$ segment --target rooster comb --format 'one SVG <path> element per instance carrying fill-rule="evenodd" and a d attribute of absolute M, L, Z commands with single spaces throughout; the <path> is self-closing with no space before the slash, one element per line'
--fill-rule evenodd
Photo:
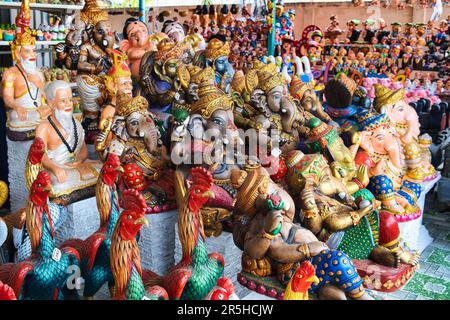
<path fill-rule="evenodd" d="M 145 200 L 143 196 L 136 190 L 130 189 L 128 189 L 123 192 L 124 208 L 126 210 L 131 210 L 133 211 L 145 213 L 147 209 L 147 205 Z"/>
<path fill-rule="evenodd" d="M 192 180 L 194 184 L 202 184 L 211 186 L 213 182 L 213 178 L 211 172 L 206 169 L 202 167 L 196 167 L 191 170 Z"/>

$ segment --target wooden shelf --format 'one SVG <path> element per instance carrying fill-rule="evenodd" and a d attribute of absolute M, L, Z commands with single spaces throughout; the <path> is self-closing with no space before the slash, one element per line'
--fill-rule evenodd
<path fill-rule="evenodd" d="M 61 42 L 64 42 L 64 40 L 59 40 L 57 41 L 36 41 L 36 45 L 55 45 Z M 0 46 L 9 46 L 9 42 L 11 41 L 0 41 Z"/>
<path fill-rule="evenodd" d="M 79 10 L 83 9 L 83 3 L 79 5 L 58 4 L 40 3 L 30 3 L 30 9 L 51 10 Z M 21 6 L 22 2 L 10 2 L 0 1 L 0 8 L 4 8 L 13 9 L 18 8 Z"/>

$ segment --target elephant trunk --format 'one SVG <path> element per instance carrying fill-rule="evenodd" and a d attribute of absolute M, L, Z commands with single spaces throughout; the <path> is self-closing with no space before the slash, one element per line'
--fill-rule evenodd
<path fill-rule="evenodd" d="M 148 118 L 147 117 L 146 124 L 141 132 L 142 134 L 143 132 L 145 146 L 146 146 L 147 151 L 151 153 L 152 154 L 158 154 L 158 141 L 159 137 L 158 133 L 158 129 L 152 119 Z"/>

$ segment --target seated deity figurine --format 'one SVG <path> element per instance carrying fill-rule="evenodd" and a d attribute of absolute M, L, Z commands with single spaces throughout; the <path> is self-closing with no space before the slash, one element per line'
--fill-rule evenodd
<path fill-rule="evenodd" d="M 53 198 L 59 198 L 66 202 L 74 202 L 80 199 L 95 194 L 95 187 L 101 166 L 101 162 L 88 160 L 88 150 L 84 138 L 84 131 L 80 123 L 73 116 L 73 111 L 72 90 L 68 83 L 61 80 L 56 80 L 45 85 L 45 91 L 48 103 L 52 110 L 52 114 L 44 121 L 40 123 L 36 129 L 36 136 L 42 139 L 47 149 L 47 153 L 43 156 L 42 163 L 43 167 L 50 173 L 52 181 L 53 189 L 50 195 Z"/>
<path fill-rule="evenodd" d="M 43 74 L 36 66 L 35 38 L 28 28 L 24 28 L 21 32 L 17 32 L 11 45 L 11 51 L 15 65 L 4 72 L 2 82 L 2 95 L 7 111 L 6 133 L 8 138 L 13 141 L 19 141 L 32 140 L 35 135 L 35 129 L 38 124 L 49 115 L 51 111 L 45 103 L 45 95 L 43 91 L 44 83 L 44 78 Z"/>
<path fill-rule="evenodd" d="M 325 112 L 321 102 L 313 87 L 310 83 L 304 82 L 297 78 L 293 78 L 290 84 L 289 90 L 292 96 L 305 111 L 305 119 L 308 120 L 313 116 L 318 118 L 324 122 L 328 123 L 332 120 L 330 116 Z"/>
<path fill-rule="evenodd" d="M 238 131 L 234 121 L 233 113 L 234 101 L 220 89 L 214 85 L 214 71 L 210 66 L 191 76 L 191 88 L 194 83 L 197 88 L 197 95 L 187 109 L 175 109 L 176 117 L 180 121 L 173 131 L 171 137 L 171 160 L 177 166 L 177 170 L 187 176 L 193 165 L 204 165 L 210 167 L 214 179 L 212 189 L 216 197 L 210 199 L 201 210 L 206 236 L 218 236 L 222 231 L 222 221 L 230 217 L 232 212 L 234 201 L 234 192 L 230 180 L 231 170 L 237 167 L 234 161 L 234 153 L 241 144 Z M 188 186 L 177 186 L 179 192 L 184 192 Z M 183 117 L 179 117 L 181 113 L 185 113 Z"/>
<path fill-rule="evenodd" d="M 90 41 L 83 43 L 80 48 L 79 57 L 77 65 L 77 82 L 80 99 L 80 103 L 83 114 L 83 127 L 87 130 L 86 139 L 88 143 L 95 143 L 95 139 L 98 132 L 98 124 L 101 108 L 101 92 L 104 85 L 104 80 L 103 76 L 107 74 L 113 63 L 113 56 L 123 54 L 114 49 L 115 40 L 111 24 L 108 18 L 107 12 L 96 7 L 93 8 L 86 6 L 81 13 L 81 18 L 88 27 Z"/>
<path fill-rule="evenodd" d="M 185 52 L 185 48 L 183 44 L 177 44 L 172 40 L 166 38 L 161 40 L 157 46 L 157 51 L 149 53 L 142 58 L 140 70 L 140 84 L 143 90 L 143 93 L 149 102 L 149 107 L 152 112 L 169 112 L 173 104 L 182 88 L 179 80 L 178 71 L 179 67 L 182 63 L 182 58 Z"/>
<path fill-rule="evenodd" d="M 237 190 L 236 197 L 235 212 L 239 217 L 239 222 L 234 226 L 233 235 L 235 244 L 243 251 L 242 262 L 242 271 L 238 276 L 238 281 L 242 284 L 251 282 L 265 289 L 264 291 L 275 290 L 280 294 L 280 287 L 286 286 L 302 261 L 309 260 L 316 268 L 316 275 L 320 281 L 312 286 L 310 290 L 318 295 L 319 299 L 327 299 L 344 300 L 348 298 L 355 299 L 367 299 L 371 298 L 364 289 L 362 280 L 348 255 L 338 250 L 330 250 L 326 244 L 318 240 L 312 232 L 294 222 L 295 205 L 293 200 L 288 193 L 271 180 L 268 172 L 259 165 L 251 163 L 244 166 L 244 170 L 232 170 L 232 183 Z M 275 276 L 277 280 L 268 280 L 271 276 Z"/>
<path fill-rule="evenodd" d="M 154 50 L 148 30 L 148 29 L 145 23 L 134 17 L 129 17 L 125 22 L 123 30 L 123 35 L 124 39 L 120 42 L 120 50 L 126 53 L 129 63 L 132 74 L 135 81 L 138 81 L 140 76 L 139 71 L 140 63 L 142 58 L 146 52 Z"/>
<path fill-rule="evenodd" d="M 365 109 L 361 109 L 358 113 L 359 120 L 359 133 L 355 139 L 356 144 L 359 148 L 355 158 L 355 164 L 358 166 L 362 164 L 366 165 L 369 169 L 370 182 L 368 188 L 381 203 L 383 210 L 390 212 L 399 220 L 404 221 L 418 218 L 421 214 L 416 202 L 421 193 L 421 185 L 413 179 L 404 178 L 403 173 L 404 161 L 402 157 L 402 149 L 399 139 L 391 129 L 389 119 L 386 114 L 381 114 Z"/>
<path fill-rule="evenodd" d="M 171 185 L 171 173 L 168 169 L 169 159 L 166 148 L 161 141 L 160 127 L 156 124 L 155 115 L 148 111 L 148 102 L 144 97 L 140 96 L 133 98 L 129 95 L 123 94 L 117 98 L 115 115 L 112 122 L 110 131 L 112 135 L 111 139 L 104 150 L 102 158 L 106 158 L 107 153 L 114 153 L 118 155 L 124 167 L 125 173 L 125 183 L 127 187 L 141 191 L 151 211 L 158 212 L 164 211 L 175 203 L 173 191 L 173 185 Z"/>
<path fill-rule="evenodd" d="M 322 241 L 326 242 L 329 247 L 343 251 L 353 259 L 370 259 L 379 264 L 391 267 L 398 267 L 400 262 L 415 266 L 418 262 L 418 256 L 402 249 L 399 244 L 400 238 L 400 232 L 397 221 L 390 213 L 377 208 L 378 203 L 367 189 L 359 188 L 355 191 L 350 189 L 339 179 L 333 176 L 331 169 L 322 154 L 304 154 L 298 150 L 289 152 L 286 162 L 288 169 L 285 177 L 291 196 L 298 199 L 297 203 L 302 210 L 302 225 L 308 228 Z M 355 200 L 349 199 L 343 195 L 352 195 Z"/>
<path fill-rule="evenodd" d="M 132 86 L 131 73 L 127 64 L 123 60 L 124 56 L 115 55 L 113 65 L 108 73 L 105 77 L 105 87 L 103 101 L 105 101 L 103 109 L 101 113 L 99 124 L 98 126 L 101 131 L 97 138 L 95 145 L 97 152 L 101 153 L 108 144 L 111 137 L 110 131 L 113 118 L 115 114 L 117 101 L 117 97 L 121 95 L 126 95 L 132 98 Z"/>
<path fill-rule="evenodd" d="M 330 162 L 330 166 L 334 177 L 341 179 L 352 193 L 367 186 L 369 181 L 367 170 L 361 171 L 356 168 L 354 161 L 355 155 L 356 157 L 357 146 L 346 147 L 340 136 L 338 135 L 337 128 L 332 125 L 329 125 L 321 121 L 317 118 L 311 118 L 307 124 L 310 129 L 308 133 L 305 142 L 308 151 L 312 153 L 320 153 L 324 155 L 326 159 Z"/>
<path fill-rule="evenodd" d="M 254 127 L 258 131 L 267 133 L 269 136 L 272 129 L 277 129 L 280 137 L 280 150 L 285 153 L 291 150 L 296 149 L 301 135 L 305 133 L 303 124 L 305 120 L 301 112 L 288 92 L 284 84 L 283 75 L 276 71 L 276 64 L 255 63 L 253 71 L 247 75 L 248 88 L 250 89 L 250 97 L 252 105 L 257 112 L 253 117 Z"/>
<path fill-rule="evenodd" d="M 386 114 L 389 118 L 402 143 L 403 151 L 407 168 L 406 175 L 419 182 L 428 177 L 435 177 L 436 172 L 434 167 L 428 162 L 422 160 L 422 152 L 419 145 L 418 139 L 420 132 L 420 125 L 417 113 L 406 101 L 405 90 L 403 89 L 392 91 L 380 85 L 375 85 L 375 90 L 376 94 L 375 101 L 375 107 L 378 111 Z"/>
<path fill-rule="evenodd" d="M 215 73 L 215 81 L 217 86 L 226 93 L 230 93 L 230 87 L 235 73 L 233 68 L 231 64 L 228 59 L 230 52 L 230 46 L 229 42 L 223 41 L 216 38 L 210 40 L 207 47 L 205 51 L 206 66 L 210 66 L 214 69 Z"/>

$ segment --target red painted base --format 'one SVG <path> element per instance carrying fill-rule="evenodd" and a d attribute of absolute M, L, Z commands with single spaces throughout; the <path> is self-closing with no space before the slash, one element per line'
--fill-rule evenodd
<path fill-rule="evenodd" d="M 369 289 L 384 292 L 393 292 L 401 288 L 409 280 L 416 270 L 418 266 L 414 267 L 406 264 L 402 264 L 397 268 L 388 267 L 377 264 L 369 260 L 352 260 L 359 274 L 364 281 L 364 286 Z"/>

